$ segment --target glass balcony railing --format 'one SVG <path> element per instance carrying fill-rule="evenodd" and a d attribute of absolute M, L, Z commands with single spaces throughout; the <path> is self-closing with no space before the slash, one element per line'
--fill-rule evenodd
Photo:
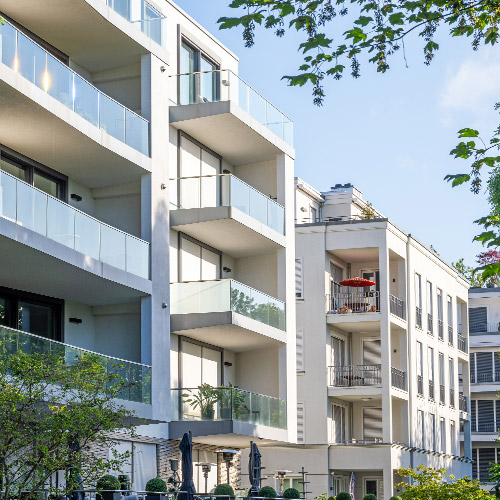
<path fill-rule="evenodd" d="M 204 208 L 222 206 L 233 206 L 243 212 L 278 232 L 284 234 L 285 209 L 281 205 L 231 174 L 170 179 L 170 189 L 171 199 L 178 200 L 171 205 L 171 209 Z"/>
<path fill-rule="evenodd" d="M 0 26 L 0 38 L 1 62 L 82 117 L 89 122 L 105 131 L 110 135 L 145 155 L 149 155 L 149 122 L 137 114 L 117 102 L 100 91 L 10 24 L 5 21 Z"/>
<path fill-rule="evenodd" d="M 172 421 L 186 420 L 191 421 L 206 421 L 233 420 L 282 429 L 287 429 L 287 412 L 286 401 L 232 387 L 212 387 L 204 385 L 197 388 L 187 389 L 171 389 Z M 202 404 L 193 405 L 193 401 L 200 401 Z"/>
<path fill-rule="evenodd" d="M 132 24 L 138 26 L 143 33 L 159 45 L 164 46 L 166 38 L 166 18 L 148 2 L 144 0 L 104 0 L 108 6 Z"/>
<path fill-rule="evenodd" d="M 64 357 L 64 363 L 69 366 L 77 364 L 86 355 L 91 354 L 96 357 L 109 374 L 119 375 L 124 381 L 126 386 L 119 396 L 120 399 L 151 404 L 151 367 L 146 365 L 107 356 L 51 340 L 28 333 L 0 326 L 0 340 L 5 346 L 7 354 L 21 351 L 26 354 L 44 354 Z"/>
<path fill-rule="evenodd" d="M 149 243 L 121 231 L 105 224 L 61 201 L 0 170 L 0 216 L 33 231 L 102 262 L 147 279 L 149 278 Z"/>
<path fill-rule="evenodd" d="M 187 282 L 171 283 L 171 314 L 189 314 L 223 312 L 231 311 L 256 320 L 260 322 L 285 331 L 285 303 L 229 278 L 225 280 Z"/>
<path fill-rule="evenodd" d="M 177 105 L 184 105 L 213 102 L 230 101 L 235 103 L 243 110 L 281 139 L 293 147 L 293 121 L 245 82 L 237 75 L 230 70 L 217 70 L 211 71 L 176 75 L 178 86 L 178 94 Z"/>

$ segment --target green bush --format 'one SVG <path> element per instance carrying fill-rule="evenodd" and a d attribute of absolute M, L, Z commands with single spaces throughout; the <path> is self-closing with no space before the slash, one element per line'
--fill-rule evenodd
<path fill-rule="evenodd" d="M 335 500 L 337 499 L 333 496 L 330 496 L 326 499 L 329 500 Z"/>
<path fill-rule="evenodd" d="M 219 495 L 234 496 L 234 490 L 231 485 L 227 484 L 228 483 L 225 483 L 217 485 L 214 491 L 214 495 Z"/>
<path fill-rule="evenodd" d="M 260 490 L 258 494 L 259 497 L 272 498 L 276 498 L 277 494 L 273 487 L 267 486 L 263 486 Z"/>
<path fill-rule="evenodd" d="M 336 500 L 352 500 L 352 498 L 350 494 L 346 492 L 341 492 L 336 496 Z"/>
<path fill-rule="evenodd" d="M 295 488 L 287 488 L 283 493 L 283 497 L 287 499 L 300 499 L 301 497 L 300 492 Z"/>
<path fill-rule="evenodd" d="M 121 486 L 120 482 L 116 476 L 110 475 L 104 475 L 98 480 L 96 485 L 96 489 L 102 491 L 119 491 Z"/>
<path fill-rule="evenodd" d="M 368 494 L 363 497 L 363 500 L 377 500 L 377 499 L 376 495 L 372 494 Z"/>
<path fill-rule="evenodd" d="M 157 478 L 151 479 L 146 483 L 146 492 L 154 492 L 163 493 L 167 492 L 167 485 L 165 481 L 159 477 L 155 477 Z"/>
<path fill-rule="evenodd" d="M 388 500 L 401 500 L 403 499 L 399 496 L 393 496 Z"/>

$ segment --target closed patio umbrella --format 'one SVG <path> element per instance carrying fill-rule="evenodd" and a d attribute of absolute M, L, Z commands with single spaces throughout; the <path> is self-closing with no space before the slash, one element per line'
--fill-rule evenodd
<path fill-rule="evenodd" d="M 193 480 L 192 444 L 192 436 L 190 430 L 189 433 L 185 433 L 179 446 L 182 456 L 182 483 L 180 489 L 181 492 L 178 496 L 179 500 L 193 500 L 193 496 L 197 494 Z"/>
<path fill-rule="evenodd" d="M 258 496 L 260 490 L 261 476 L 261 455 L 259 451 L 256 443 L 252 442 L 251 443 L 249 459 L 249 476 L 250 488 L 248 493 L 248 497 Z"/>

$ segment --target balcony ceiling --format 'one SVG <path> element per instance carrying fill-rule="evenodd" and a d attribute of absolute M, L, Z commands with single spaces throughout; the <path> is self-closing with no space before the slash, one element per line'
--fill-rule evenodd
<path fill-rule="evenodd" d="M 329 253 L 336 257 L 341 259 L 346 262 L 351 263 L 378 262 L 379 257 L 378 254 L 378 248 L 351 248 L 347 249 L 332 250 Z"/>
<path fill-rule="evenodd" d="M 92 73 L 110 68 L 110 60 L 113 67 L 127 66 L 139 62 L 140 56 L 149 52 L 146 48 L 120 29 L 115 24 L 132 33 L 137 40 L 149 40 L 139 30 L 106 6 L 105 0 L 45 0 L 41 1 L 25 0 L 0 0 L 0 11 L 61 51 L 69 56 L 71 60 Z"/>

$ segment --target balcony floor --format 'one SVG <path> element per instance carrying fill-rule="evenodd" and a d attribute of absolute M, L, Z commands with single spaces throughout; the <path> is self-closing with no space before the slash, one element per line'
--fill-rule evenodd
<path fill-rule="evenodd" d="M 2 144 L 60 172 L 91 188 L 115 184 L 117 179 L 122 183 L 140 180 L 141 175 L 151 171 L 151 159 L 104 132 L 56 100 L 8 67 L 0 63 L 0 136 Z"/>

